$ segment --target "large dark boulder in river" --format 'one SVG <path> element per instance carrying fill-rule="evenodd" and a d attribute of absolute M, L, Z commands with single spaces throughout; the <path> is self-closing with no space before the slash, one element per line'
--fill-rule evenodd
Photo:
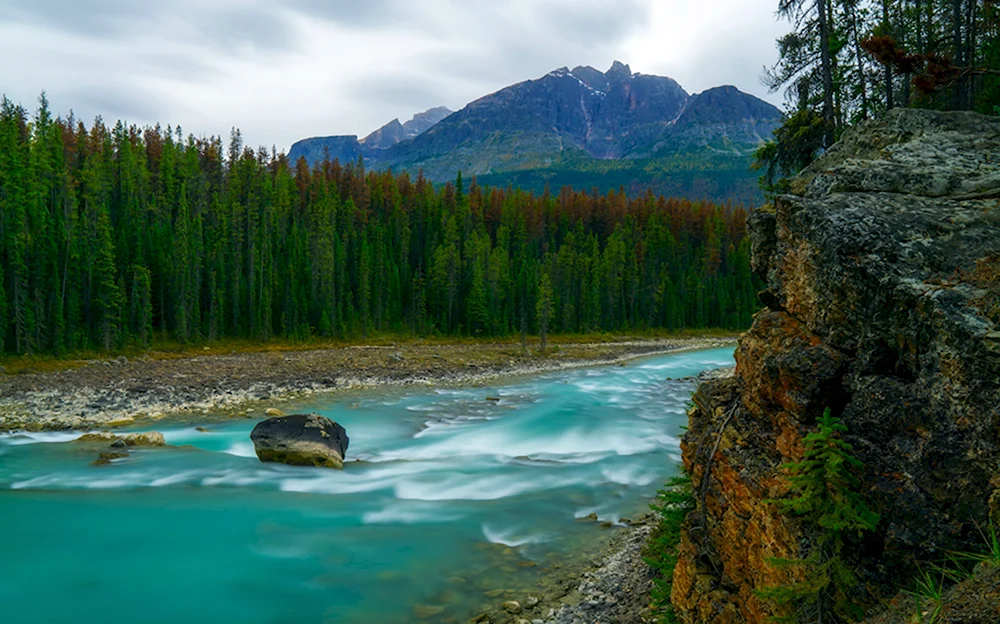
<path fill-rule="evenodd" d="M 342 469 L 349 441 L 346 431 L 343 427 L 328 418 L 315 414 L 298 414 L 268 419 L 257 424 L 250 436 L 259 459 L 264 462 L 277 462 L 295 465 L 325 467 Z"/>

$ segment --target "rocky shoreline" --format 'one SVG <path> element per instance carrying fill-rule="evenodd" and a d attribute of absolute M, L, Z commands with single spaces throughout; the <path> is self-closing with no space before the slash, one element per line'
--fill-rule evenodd
<path fill-rule="evenodd" d="M 475 624 L 588 624 L 596 622 L 615 622 L 621 624 L 638 624 L 656 620 L 649 606 L 653 572 L 643 558 L 643 550 L 659 519 L 654 514 L 648 513 L 622 526 L 595 525 L 595 531 L 615 530 L 613 536 L 602 547 L 546 568 L 535 586 L 518 589 L 496 589 L 485 593 L 495 599 L 469 621 Z"/>
<path fill-rule="evenodd" d="M 17 374 L 0 373 L 0 431 L 111 428 L 167 418 L 252 417 L 272 405 L 324 393 L 380 386 L 433 385 L 477 385 L 504 376 L 536 373 L 574 367 L 618 363 L 644 356 L 735 345 L 735 338 L 706 337 L 587 343 L 553 344 L 545 357 L 525 350 L 516 344 L 494 343 L 446 345 L 417 343 L 385 346 L 357 346 L 299 351 L 238 353 L 160 359 L 154 354 L 130 360 L 126 358 L 81 362 L 73 368 L 56 372 L 21 371 Z"/>

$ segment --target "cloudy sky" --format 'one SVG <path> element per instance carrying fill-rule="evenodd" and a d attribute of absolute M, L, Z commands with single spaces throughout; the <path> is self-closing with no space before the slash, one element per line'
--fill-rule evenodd
<path fill-rule="evenodd" d="M 137 123 L 181 124 L 186 133 L 227 135 L 231 126 L 241 127 L 248 144 L 287 147 L 301 137 L 336 134 L 366 134 L 395 117 L 405 121 L 415 112 L 442 104 L 456 110 L 475 98 L 562 66 L 591 65 L 605 71 L 615 59 L 631 64 L 633 71 L 675 77 L 690 93 L 728 83 L 780 105 L 781 95 L 769 95 L 758 81 L 763 66 L 775 61 L 774 39 L 787 29 L 774 19 L 775 0 L 0 0 L 0 93 L 31 108 L 44 88 L 57 112 Z"/>

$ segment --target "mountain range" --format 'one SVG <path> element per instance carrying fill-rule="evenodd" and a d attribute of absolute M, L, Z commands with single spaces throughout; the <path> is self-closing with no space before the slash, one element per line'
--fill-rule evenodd
<path fill-rule="evenodd" d="M 629 66 L 616 61 L 606 73 L 588 66 L 557 69 L 540 78 L 515 84 L 472 102 L 456 113 L 442 107 L 423 112 L 404 124 L 395 119 L 361 140 L 354 136 L 315 137 L 296 142 L 288 153 L 292 161 L 304 156 L 312 165 L 326 157 L 346 162 L 362 157 L 369 168 L 420 171 L 434 182 L 453 179 L 458 171 L 479 177 L 481 183 L 505 186 L 509 184 L 538 191 L 570 184 L 577 188 L 606 190 L 623 186 L 634 195 L 648 188 L 664 194 L 713 199 L 759 200 L 755 174 L 748 169 L 752 153 L 782 121 L 782 113 L 770 104 L 731 86 L 717 87 L 692 95 L 672 78 L 632 72 Z"/>

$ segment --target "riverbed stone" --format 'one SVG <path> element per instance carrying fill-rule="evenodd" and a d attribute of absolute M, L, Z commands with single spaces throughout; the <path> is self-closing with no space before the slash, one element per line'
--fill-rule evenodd
<path fill-rule="evenodd" d="M 113 448 L 120 449 L 128 447 L 154 447 L 165 446 L 165 439 L 162 433 L 154 431 L 123 434 L 118 434 L 106 432 L 101 432 L 84 434 L 74 441 L 87 444 L 106 444 Z"/>
<path fill-rule="evenodd" d="M 74 441 L 82 443 L 110 443 L 116 440 L 119 437 L 109 432 L 99 432 L 97 433 L 88 433 L 79 437 Z"/>
<path fill-rule="evenodd" d="M 503 603 L 504 610 L 511 614 L 515 614 L 514 615 L 522 613 L 523 609 L 520 603 L 514 600 L 510 600 Z"/>
<path fill-rule="evenodd" d="M 148 432 L 132 433 L 121 436 L 128 447 L 154 447 L 165 446 L 165 439 L 162 433 L 154 431 Z"/>
<path fill-rule="evenodd" d="M 128 452 L 124 451 L 106 451 L 99 453 L 98 459 L 91 463 L 93 464 L 91 465 L 98 466 L 110 465 L 114 459 L 119 459 L 126 458 L 130 456 Z"/>
<path fill-rule="evenodd" d="M 258 423 L 253 430 L 250 437 L 254 444 L 258 458 L 263 462 L 275 462 L 293 465 L 324 467 L 342 469 L 349 441 L 346 430 L 331 419 L 314 414 L 300 414 L 271 418 Z"/>
<path fill-rule="evenodd" d="M 437 605 L 416 604 L 413 608 L 414 616 L 421 620 L 428 619 L 441 614 L 445 609 L 445 607 Z"/>

